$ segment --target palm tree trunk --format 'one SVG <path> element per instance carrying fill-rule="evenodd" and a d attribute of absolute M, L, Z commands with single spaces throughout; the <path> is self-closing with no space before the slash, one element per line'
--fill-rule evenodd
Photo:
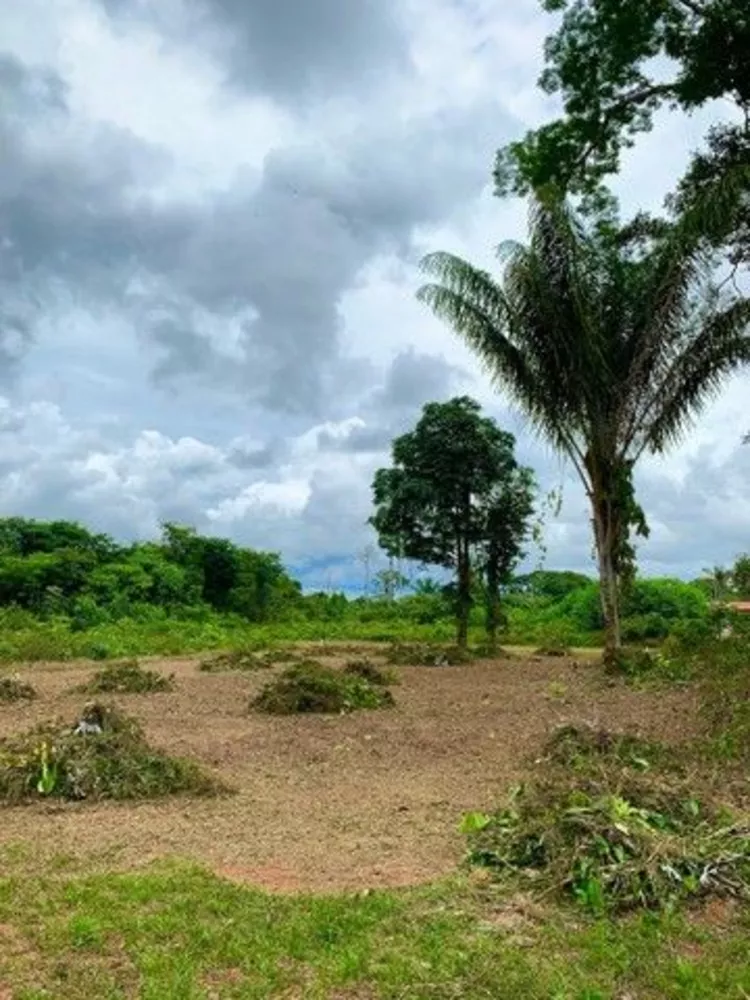
<path fill-rule="evenodd" d="M 461 539 L 458 546 L 458 599 L 457 632 L 457 645 L 461 648 L 466 648 L 468 644 L 468 634 L 471 600 L 471 572 L 468 541 Z"/>
<path fill-rule="evenodd" d="M 604 665 L 609 668 L 615 668 L 622 642 L 621 637 L 620 608 L 620 588 L 614 562 L 614 548 L 617 538 L 610 504 L 605 497 L 592 497 L 594 531 L 599 570 L 600 594 L 604 623 L 605 638 L 604 653 Z"/>
<path fill-rule="evenodd" d="M 499 584 L 497 568 L 497 560 L 494 552 L 490 551 L 487 564 L 486 584 L 487 588 L 486 603 L 486 614 L 485 625 L 487 637 L 487 643 L 490 650 L 496 650 L 497 634 L 500 618 Z"/>

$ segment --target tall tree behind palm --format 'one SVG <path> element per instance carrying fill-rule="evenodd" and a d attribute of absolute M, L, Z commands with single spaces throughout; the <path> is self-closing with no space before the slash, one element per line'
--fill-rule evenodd
<path fill-rule="evenodd" d="M 606 632 L 605 659 L 615 663 L 620 645 L 620 600 L 623 582 L 633 571 L 632 531 L 646 533 L 644 517 L 635 500 L 632 481 L 633 466 L 645 451 L 661 452 L 680 439 L 704 404 L 718 391 L 725 377 L 750 360 L 750 301 L 740 298 L 724 302 L 709 286 L 712 262 L 703 234 L 721 212 L 721 199 L 655 234 L 634 225 L 625 229 L 602 224 L 585 228 L 560 199 L 540 198 L 532 202 L 529 245 L 507 243 L 499 249 L 506 262 L 501 282 L 453 254 L 436 253 L 424 258 L 423 268 L 435 281 L 422 287 L 418 295 L 465 340 L 480 357 L 496 384 L 507 392 L 541 435 L 569 458 L 584 485 L 591 507 Z"/>

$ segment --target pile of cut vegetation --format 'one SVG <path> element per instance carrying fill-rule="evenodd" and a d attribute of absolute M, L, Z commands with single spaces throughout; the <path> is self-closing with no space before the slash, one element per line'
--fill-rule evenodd
<path fill-rule="evenodd" d="M 454 645 L 445 646 L 423 643 L 395 643 L 387 650 L 386 657 L 391 664 L 402 665 L 446 666 L 465 664 L 472 661 L 474 657 L 470 650 Z"/>
<path fill-rule="evenodd" d="M 50 798 L 67 800 L 148 799 L 180 793 L 215 794 L 223 789 L 193 762 L 168 756 L 148 744 L 138 723 L 113 707 L 94 702 L 86 705 L 80 718 L 72 725 L 61 722 L 48 723 L 22 734 L 0 740 L 0 801 L 11 804 Z"/>
<path fill-rule="evenodd" d="M 92 679 L 78 689 L 81 693 L 96 694 L 157 693 L 174 690 L 174 675 L 166 676 L 156 671 L 143 668 L 136 659 L 108 665 L 95 673 Z"/>
<path fill-rule="evenodd" d="M 372 682 L 356 672 L 337 670 L 323 665 L 316 661 L 302 661 L 285 669 L 281 675 L 265 686 L 251 703 L 251 707 L 259 711 L 275 714 L 320 713 L 346 713 L 362 709 L 377 709 L 393 705 L 393 698 L 383 681 Z"/>
<path fill-rule="evenodd" d="M 33 700 L 36 696 L 36 691 L 31 685 L 14 676 L 5 676 L 0 678 L 0 703 L 13 703 L 25 700 Z"/>
<path fill-rule="evenodd" d="M 367 659 L 357 659 L 348 661 L 343 668 L 343 674 L 359 677 L 375 685 L 386 686 L 399 683 L 399 679 L 394 671 L 382 667 Z"/>
<path fill-rule="evenodd" d="M 541 761 L 540 777 L 514 789 L 505 806 L 493 814 L 469 813 L 462 824 L 470 842 L 469 861 L 492 869 L 499 878 L 520 880 L 545 892 L 559 891 L 595 912 L 620 912 L 635 908 L 660 909 L 680 901 L 715 895 L 747 897 L 750 890 L 750 827 L 710 800 L 710 792 L 698 797 L 687 781 L 676 754 L 663 747 L 632 736 L 566 726 L 554 734 Z"/>
<path fill-rule="evenodd" d="M 291 651 L 283 649 L 269 649 L 262 652 L 254 649 L 236 649 L 229 651 L 218 653 L 200 662 L 199 669 L 204 672 L 252 672 L 269 669 L 278 664 L 292 662 L 298 657 Z"/>

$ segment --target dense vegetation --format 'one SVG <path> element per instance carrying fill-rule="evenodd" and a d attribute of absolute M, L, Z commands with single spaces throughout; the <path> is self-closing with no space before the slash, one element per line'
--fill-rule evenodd
<path fill-rule="evenodd" d="M 11 518 L 0 522 L 0 660 L 64 659 L 79 656 L 102 659 L 232 648 L 251 658 L 252 648 L 263 649 L 277 641 L 331 639 L 450 642 L 455 630 L 456 595 L 454 586 L 420 576 L 399 595 L 349 596 L 343 593 L 303 593 L 300 585 L 289 576 L 276 555 L 241 549 L 225 539 L 202 538 L 190 529 L 168 525 L 160 541 L 122 545 L 70 522 L 42 522 Z M 504 643 L 555 646 L 600 645 L 604 623 L 598 584 L 585 574 L 538 570 L 529 574 L 507 578 L 500 588 L 501 638 Z M 657 640 L 708 617 L 713 601 L 750 596 L 747 556 L 738 558 L 733 570 L 716 568 L 692 583 L 666 579 L 636 579 L 624 601 L 622 629 L 626 642 Z M 472 584 L 468 629 L 473 642 L 484 641 L 488 599 L 484 575 L 477 573 Z"/>
<path fill-rule="evenodd" d="M 202 538 L 188 528 L 166 526 L 162 541 L 122 545 L 70 522 L 38 522 L 13 518 L 0 522 L 4 548 L 0 556 L 0 658 L 7 660 L 65 659 L 80 656 L 102 659 L 220 649 L 260 649 L 275 641 L 329 639 L 449 641 L 455 631 L 455 588 L 421 576 L 398 596 L 348 596 L 342 593 L 305 593 L 283 568 L 277 555 L 244 550 L 223 539 Z M 582 574 L 540 570 L 508 579 L 501 588 L 502 641 L 508 644 L 596 645 L 601 642 L 603 619 L 597 582 Z M 716 570 L 691 584 L 675 580 L 636 580 L 624 604 L 623 633 L 627 641 L 660 639 L 682 623 L 704 618 L 716 596 Z M 469 625 L 472 641 L 482 641 L 486 621 L 487 597 L 483 576 L 477 575 L 472 586 Z M 736 584 L 730 571 L 719 571 L 722 598 L 744 596 L 746 560 L 737 560 Z"/>

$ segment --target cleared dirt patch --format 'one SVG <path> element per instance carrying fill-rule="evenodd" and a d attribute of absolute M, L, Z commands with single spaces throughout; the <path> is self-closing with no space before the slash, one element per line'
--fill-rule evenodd
<path fill-rule="evenodd" d="M 135 867 L 169 855 L 192 859 L 232 879 L 283 891 L 321 891 L 412 884 L 450 872 L 462 856 L 466 845 L 456 829 L 462 811 L 492 807 L 554 728 L 564 723 L 634 731 L 644 736 L 677 742 L 690 737 L 698 703 L 690 690 L 644 692 L 607 684 L 599 667 L 565 659 L 531 658 L 477 662 L 453 667 L 400 667 L 397 706 L 386 712 L 362 712 L 347 716 L 269 717 L 246 711 L 249 700 L 269 675 L 199 672 L 197 658 L 154 661 L 148 665 L 175 675 L 176 689 L 152 699 L 120 694 L 112 700 L 141 722 L 150 743 L 172 754 L 193 758 L 239 792 L 217 801 L 180 798 L 157 803 L 42 805 L 1 810 L 0 846 L 32 841 L 41 854 L 76 859 L 105 858 L 108 870 Z M 36 701 L 4 707 L 0 720 L 4 733 L 17 732 L 48 718 L 70 717 L 83 701 L 70 690 L 92 675 L 91 665 L 47 665 L 22 671 L 40 693 Z"/>

